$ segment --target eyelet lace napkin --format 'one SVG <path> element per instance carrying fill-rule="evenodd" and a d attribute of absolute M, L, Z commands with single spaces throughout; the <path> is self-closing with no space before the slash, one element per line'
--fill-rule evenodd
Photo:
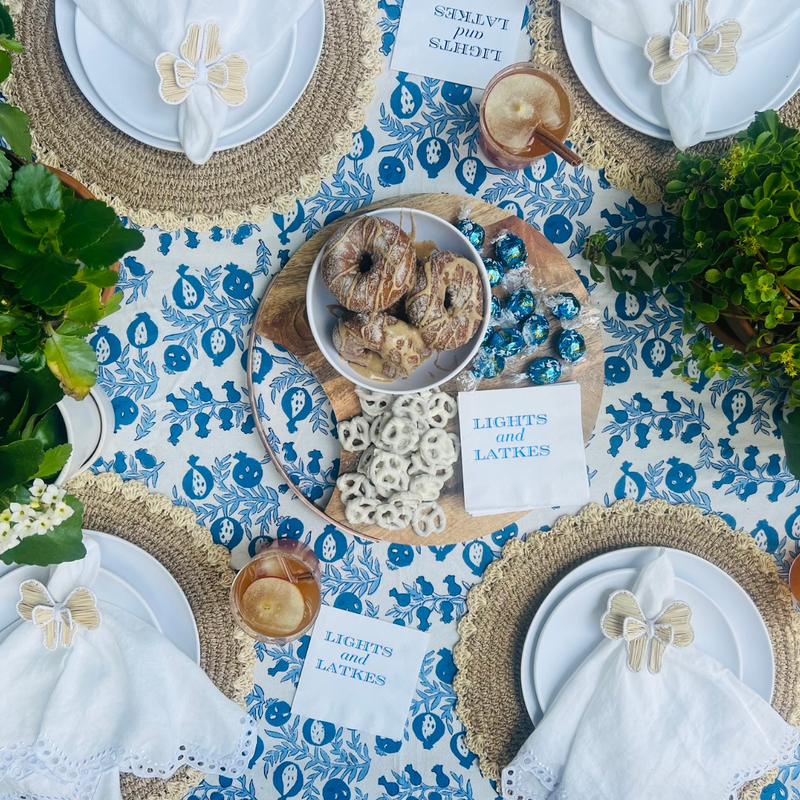
<path fill-rule="evenodd" d="M 622 800 L 703 798 L 707 800 L 735 800 L 740 786 L 791 760 L 800 736 L 800 730 L 788 725 L 773 708 L 722 665 L 692 644 L 691 615 L 675 593 L 674 572 L 667 553 L 663 553 L 641 571 L 633 592 L 612 593 L 604 617 L 598 616 L 598 629 L 607 637 L 572 676 L 511 764 L 503 771 L 501 789 L 506 800 Z"/>
<path fill-rule="evenodd" d="M 573 9 L 610 34 L 641 47 L 644 55 L 639 63 L 631 64 L 631 69 L 642 69 L 642 80 L 652 80 L 661 86 L 662 103 L 674 143 L 681 150 L 703 141 L 708 133 L 710 100 L 716 81 L 758 79 L 737 69 L 739 50 L 762 44 L 785 28 L 800 14 L 800 4 L 795 0 L 560 0 L 563 4 Z"/>
<path fill-rule="evenodd" d="M 204 672 L 156 629 L 115 605 L 97 600 L 90 591 L 101 564 L 98 544 L 86 536 L 87 556 L 83 560 L 54 567 L 47 588 L 30 580 L 21 586 L 20 617 L 0 644 L 0 670 L 4 688 L 0 695 L 0 800 L 114 800 L 120 798 L 119 777 L 121 771 L 142 777 L 169 778 L 182 764 L 231 778 L 244 772 L 253 754 L 257 739 L 254 721 L 215 687 Z M 49 634 L 53 632 L 56 646 L 48 650 Z"/>
<path fill-rule="evenodd" d="M 114 41 L 153 67 L 152 92 L 159 92 L 165 104 L 180 104 L 178 137 L 188 158 L 196 164 L 205 163 L 213 153 L 226 121 L 228 108 L 247 103 L 247 73 L 252 66 L 274 48 L 310 7 L 313 0 L 215 0 L 75 0 L 78 7 Z"/>

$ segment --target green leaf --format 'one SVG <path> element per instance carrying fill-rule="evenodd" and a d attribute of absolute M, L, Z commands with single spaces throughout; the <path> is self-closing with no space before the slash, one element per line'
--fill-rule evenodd
<path fill-rule="evenodd" d="M 12 67 L 12 61 L 10 55 L 6 52 L 0 50 L 0 82 L 5 81 L 8 76 L 10 75 Z"/>
<path fill-rule="evenodd" d="M 5 50 L 16 53 L 20 53 L 24 52 L 24 46 L 20 42 L 13 38 L 5 37 L 0 37 L 0 46 Z"/>
<path fill-rule="evenodd" d="M 11 149 L 20 156 L 28 161 L 31 157 L 31 139 L 29 127 L 29 116 L 17 108 L 7 103 L 0 103 L 0 136 L 5 139 Z"/>
<path fill-rule="evenodd" d="M 124 294 L 122 290 L 116 290 L 105 304 L 104 318 L 114 313 L 119 310 Z M 595 270 L 600 276 L 599 282 L 603 282 L 604 278 L 599 270 Z"/>
<path fill-rule="evenodd" d="M 28 164 L 17 170 L 11 185 L 13 198 L 25 216 L 35 211 L 43 209 L 62 210 L 61 185 L 57 176 L 43 165 L 39 164 Z"/>
<path fill-rule="evenodd" d="M 14 382 L 20 387 L 19 391 L 26 391 L 30 398 L 29 413 L 35 416 L 42 415 L 58 403 L 63 398 L 64 394 L 60 387 L 57 379 L 47 370 L 42 370 L 17 373 Z"/>
<path fill-rule="evenodd" d="M 76 251 L 76 256 L 90 269 L 106 268 L 122 258 L 125 254 L 133 250 L 137 250 L 144 245 L 144 237 L 140 232 L 134 229 L 126 228 L 117 220 L 111 227 L 97 242 L 90 246 Z"/>
<path fill-rule="evenodd" d="M 79 296 L 72 303 L 67 312 L 68 319 L 83 324 L 92 325 L 104 317 L 104 309 L 101 300 L 101 294 L 100 289 L 92 285 L 88 285 L 83 290 Z"/>
<path fill-rule="evenodd" d="M 84 271 L 79 277 L 84 282 L 100 288 L 108 288 L 115 285 L 119 279 L 119 275 L 116 271 L 108 269 L 93 272 Z"/>
<path fill-rule="evenodd" d="M 785 451 L 788 469 L 795 478 L 800 477 L 800 407 L 793 410 L 784 416 L 779 420 L 779 425 L 784 444 Z"/>
<path fill-rule="evenodd" d="M 78 560 L 85 557 L 86 551 L 82 541 L 83 504 L 72 495 L 67 495 L 64 500 L 76 513 L 48 533 L 30 536 L 22 540 L 20 544 L 0 555 L 0 559 L 7 564 L 15 563 L 25 565 L 47 566 L 54 564 Z"/>
<path fill-rule="evenodd" d="M 713 305 L 705 303 L 694 303 L 692 309 L 699 320 L 706 323 L 712 323 L 717 321 L 719 317 L 719 310 Z"/>
<path fill-rule="evenodd" d="M 73 278 L 78 271 L 79 265 L 53 252 L 48 252 L 30 261 L 27 270 L 16 270 L 7 272 L 7 277 L 19 290 L 22 297 L 30 302 L 43 307 L 55 294 L 58 289 Z"/>
<path fill-rule="evenodd" d="M 3 152 L 0 152 L 0 192 L 4 192 L 13 175 L 13 169 L 11 163 Z"/>
<path fill-rule="evenodd" d="M 3 438 L 8 442 L 15 441 L 21 437 L 19 435 L 28 417 L 30 397 L 26 391 L 22 405 L 15 416 L 10 422 Z"/>
<path fill-rule="evenodd" d="M 9 335 L 11 333 L 21 324 L 26 320 L 26 317 L 22 314 L 15 312 L 10 312 L 6 313 L 0 313 L 0 337 Z"/>
<path fill-rule="evenodd" d="M 24 217 L 18 205 L 10 201 L 6 201 L 0 204 L 0 228 L 8 242 L 15 249 L 30 255 L 38 254 L 42 236 L 32 232 L 25 222 Z M 2 262 L 13 269 L 17 268 L 14 264 Z"/>
<path fill-rule="evenodd" d="M 69 252 L 78 251 L 96 243 L 112 226 L 116 218 L 114 211 L 101 200 L 80 200 L 71 205 L 68 209 L 66 215 L 66 220 L 60 231 L 59 237 L 61 242 L 62 252 Z"/>
<path fill-rule="evenodd" d="M 77 281 L 70 281 L 58 289 L 47 301 L 43 307 L 48 315 L 53 316 L 61 316 L 65 308 L 74 300 L 81 295 L 84 290 L 84 284 Z"/>
<path fill-rule="evenodd" d="M 28 227 L 35 233 L 43 236 L 58 231 L 64 220 L 64 212 L 59 210 L 47 209 L 39 209 L 25 214 L 25 221 Z"/>
<path fill-rule="evenodd" d="M 96 374 L 97 362 L 93 348 L 82 339 L 72 336 L 62 335 L 56 332 L 46 341 L 44 351 L 48 366 L 53 373 L 59 380 L 64 391 L 71 396 L 79 400 L 84 398 L 96 381 Z"/>
<path fill-rule="evenodd" d="M 44 451 L 40 442 L 34 439 L 27 439 L 0 446 L 0 491 L 4 491 L 18 485 L 32 480 L 38 471 L 44 456 Z"/>
<path fill-rule="evenodd" d="M 57 476 L 65 466 L 72 452 L 72 444 L 65 444 L 57 446 L 45 451 L 43 460 L 39 470 L 35 478 L 47 478 Z"/>
<path fill-rule="evenodd" d="M 13 21 L 5 5 L 0 2 L 0 33 L 7 35 L 5 36 L 14 37 L 15 35 L 15 31 Z"/>
<path fill-rule="evenodd" d="M 791 289 L 796 290 L 800 289 L 800 266 L 792 268 L 782 275 L 778 277 L 779 282 Z"/>
<path fill-rule="evenodd" d="M 62 445 L 67 443 L 67 435 L 66 430 L 61 412 L 58 408 L 51 408 L 38 422 L 35 426 L 29 438 L 35 438 L 41 443 L 45 451 Z"/>
<path fill-rule="evenodd" d="M 790 248 L 788 254 L 788 262 L 793 265 L 800 265 L 800 243 L 794 243 Z"/>

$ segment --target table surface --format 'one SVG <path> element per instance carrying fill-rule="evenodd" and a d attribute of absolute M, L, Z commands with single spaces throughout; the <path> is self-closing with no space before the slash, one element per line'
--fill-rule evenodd
<path fill-rule="evenodd" d="M 416 192 L 448 192 L 477 197 L 509 208 L 538 228 L 572 260 L 601 312 L 606 349 L 605 394 L 595 433 L 587 448 L 592 502 L 609 503 L 624 497 L 692 503 L 750 532 L 760 547 L 771 553 L 784 577 L 800 539 L 800 486 L 787 472 L 775 419 L 778 390 L 752 391 L 742 377 L 685 384 L 671 375 L 671 353 L 685 351 L 690 338 L 681 334 L 681 312 L 659 296 L 617 296 L 608 285 L 591 282 L 580 249 L 587 235 L 603 229 L 616 244 L 635 231 L 661 230 L 667 218 L 659 206 L 644 207 L 628 194 L 609 187 L 601 173 L 546 159 L 530 171 L 506 174 L 483 161 L 477 145 L 477 90 L 390 71 L 387 58 L 376 96 L 352 150 L 313 197 L 298 204 L 296 213 L 236 229 L 205 232 L 147 230 L 145 247 L 122 263 L 120 285 L 126 296 L 121 308 L 91 340 L 106 339 L 108 357 L 100 371 L 100 384 L 114 401 L 117 429 L 96 469 L 116 471 L 193 508 L 240 567 L 264 537 L 295 536 L 336 554 L 323 567 L 324 601 L 354 611 L 430 631 L 430 645 L 402 742 L 341 730 L 322 747 L 306 736 L 307 725 L 289 711 L 308 641 L 281 647 L 255 645 L 258 661 L 248 705 L 259 726 L 259 753 L 246 777 L 231 782 L 213 778 L 188 796 L 208 800 L 294 798 L 313 800 L 487 800 L 496 794 L 463 744 L 463 727 L 454 712 L 452 648 L 467 594 L 509 536 L 527 535 L 573 509 L 538 511 L 516 526 L 469 544 L 431 548 L 364 543 L 328 528 L 296 498 L 268 460 L 251 421 L 244 366 L 251 319 L 267 284 L 299 246 L 329 220 L 376 200 Z M 318 384 L 294 359 L 265 342 L 257 378 L 265 425 L 299 485 L 313 498 L 328 492 L 335 469 L 330 408 Z M 762 797 L 800 797 L 800 757 Z M 384 55 L 388 55 L 396 32 L 397 0 L 380 0 Z M 280 402 L 302 389 L 302 403 Z"/>

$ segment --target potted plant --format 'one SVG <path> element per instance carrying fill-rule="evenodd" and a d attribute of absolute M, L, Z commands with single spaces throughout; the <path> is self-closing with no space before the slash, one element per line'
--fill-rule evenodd
<path fill-rule="evenodd" d="M 615 291 L 641 293 L 660 286 L 668 300 L 684 304 L 684 332 L 694 333 L 699 323 L 705 323 L 720 341 L 716 343 L 702 333 L 690 344 L 688 357 L 676 356 L 675 375 L 685 376 L 688 361 L 693 360 L 707 378 L 727 378 L 735 371 L 746 371 L 754 388 L 778 384 L 786 389 L 781 427 L 789 469 L 800 478 L 800 132 L 783 124 L 773 110 L 757 114 L 755 120 L 727 152 L 712 157 L 679 153 L 664 194 L 665 205 L 676 214 L 674 227 L 666 236 L 646 235 L 637 243 L 625 242 L 618 255 L 611 252 L 604 232 L 588 238 L 584 252 L 591 265 L 591 278 L 601 282 L 605 277 L 598 267 L 606 268 Z"/>
<path fill-rule="evenodd" d="M 141 247 L 145 239 L 139 231 L 124 227 L 112 209 L 67 175 L 40 165 L 24 163 L 31 155 L 27 115 L 9 104 L 0 104 L 0 134 L 16 153 L 0 149 L 0 347 L 7 358 L 16 358 L 24 372 L 48 368 L 59 380 L 66 394 L 82 400 L 96 381 L 96 359 L 92 347 L 84 340 L 100 320 L 117 309 L 121 296 L 112 292 L 118 277 L 114 267 L 123 254 Z M 0 81 L 7 77 L 12 67 L 9 52 L 22 52 L 22 47 L 14 38 L 14 26 L 6 8 L 0 4 Z"/>
<path fill-rule="evenodd" d="M 63 421 L 56 405 L 65 396 L 57 380 L 47 369 L 34 372 L 0 371 L 0 520 L 0 558 L 4 563 L 33 564 L 43 566 L 82 558 L 85 554 L 81 532 L 83 508 L 80 502 L 53 482 L 68 464 L 72 449 L 66 438 Z"/>

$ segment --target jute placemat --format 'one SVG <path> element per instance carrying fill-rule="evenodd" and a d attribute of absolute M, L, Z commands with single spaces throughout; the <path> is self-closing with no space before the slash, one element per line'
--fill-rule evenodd
<path fill-rule="evenodd" d="M 574 120 L 570 135 L 570 139 L 589 167 L 605 170 L 606 177 L 611 184 L 631 192 L 643 202 L 656 202 L 660 200 L 667 181 L 667 174 L 674 166 L 674 157 L 677 151 L 672 143 L 659 140 L 633 130 L 617 120 L 602 108 L 589 94 L 574 71 L 565 47 L 560 20 L 560 3 L 556 0 L 537 0 L 530 21 L 530 30 L 535 42 L 532 54 L 533 61 L 552 69 L 562 77 L 571 91 L 574 101 Z M 800 123 L 800 94 L 796 94 L 781 110 L 781 116 L 787 124 L 797 127 Z M 733 141 L 731 137 L 691 148 L 690 152 L 710 154 L 725 151 Z"/>
<path fill-rule="evenodd" d="M 237 627 L 229 610 L 229 593 L 234 574 L 227 549 L 214 543 L 209 531 L 197 523 L 194 513 L 186 507 L 175 505 L 166 496 L 150 492 L 144 484 L 136 481 L 124 481 L 115 472 L 96 475 L 85 473 L 68 482 L 67 487 L 85 506 L 84 527 L 118 536 L 138 546 L 153 556 L 170 572 L 182 589 L 192 609 L 199 632 L 202 667 L 214 684 L 228 697 L 244 707 L 245 697 L 252 688 L 252 673 L 255 662 L 254 642 Z M 122 775 L 122 795 L 125 800 L 178 800 L 199 784 L 203 777 L 201 773 L 183 767 L 168 781 Z"/>
<path fill-rule="evenodd" d="M 793 610 L 788 586 L 779 578 L 773 558 L 756 546 L 750 534 L 734 531 L 721 519 L 690 505 L 674 505 L 658 500 L 642 503 L 624 499 L 609 507 L 589 505 L 576 516 L 561 517 L 551 531 L 531 534 L 525 542 L 514 538 L 504 546 L 501 558 L 488 566 L 483 581 L 468 592 L 467 611 L 457 626 L 460 638 L 453 654 L 458 671 L 453 684 L 457 695 L 456 710 L 466 729 L 467 747 L 479 756 L 482 773 L 497 781 L 503 768 L 511 762 L 533 729 L 525 708 L 520 683 L 520 663 L 524 639 L 538 606 L 563 576 L 582 563 L 606 551 L 635 546 L 663 546 L 694 553 L 723 569 L 749 594 L 764 619 L 773 644 L 776 671 L 773 706 L 790 724 L 800 724 L 800 615 Z M 739 797 L 751 797 L 752 789 Z"/>
<path fill-rule="evenodd" d="M 170 230 L 185 226 L 197 231 L 217 225 L 230 229 L 245 221 L 261 222 L 271 213 L 286 213 L 294 208 L 296 200 L 316 193 L 323 177 L 334 173 L 339 158 L 351 150 L 352 134 L 364 126 L 365 110 L 375 93 L 374 80 L 383 67 L 379 53 L 380 33 L 376 22 L 377 0 L 325 0 L 325 33 L 322 53 L 313 78 L 297 104 L 279 124 L 251 143 L 216 154 L 203 166 L 192 165 L 183 154 L 164 151 L 139 143 L 105 121 L 90 105 L 72 79 L 62 57 L 55 26 L 54 0 L 12 0 L 12 13 L 25 53 L 14 57 L 13 74 L 2 87 L 5 95 L 30 115 L 36 156 L 43 162 L 72 174 L 118 212 L 138 224 Z"/>

